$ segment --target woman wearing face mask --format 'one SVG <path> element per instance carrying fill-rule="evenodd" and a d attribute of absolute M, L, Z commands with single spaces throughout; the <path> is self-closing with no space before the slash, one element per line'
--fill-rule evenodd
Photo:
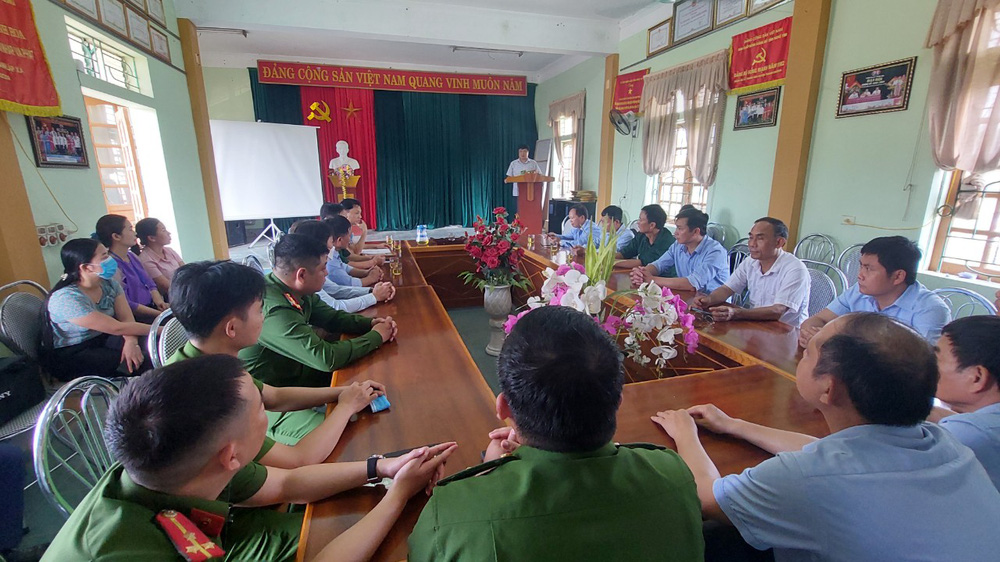
<path fill-rule="evenodd" d="M 97 221 L 96 232 L 98 239 L 108 250 L 116 262 L 121 274 L 119 278 L 127 300 L 136 319 L 143 322 L 152 322 L 161 311 L 165 310 L 168 306 L 153 281 L 146 272 L 138 257 L 128 250 L 137 243 L 136 232 L 127 218 L 120 215 L 109 214 L 102 217 Z"/>
<path fill-rule="evenodd" d="M 47 326 L 43 338 L 46 365 L 53 376 L 61 380 L 68 380 L 84 375 L 115 376 L 121 364 L 127 372 L 137 375 L 152 367 L 145 355 L 139 338 L 149 335 L 149 325 L 136 322 L 121 286 L 113 279 L 117 270 L 117 264 L 103 244 L 93 239 L 74 239 L 67 242 L 61 250 L 64 273 L 48 298 L 46 305 Z"/>

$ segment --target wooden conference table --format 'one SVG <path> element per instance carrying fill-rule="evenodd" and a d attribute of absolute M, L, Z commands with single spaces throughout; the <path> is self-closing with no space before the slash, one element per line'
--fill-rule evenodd
<path fill-rule="evenodd" d="M 451 278 L 441 274 L 447 252 L 458 261 L 464 253 L 461 246 L 434 245 L 425 247 L 404 245 L 401 253 L 402 275 L 389 278 L 398 286 L 395 299 L 364 311 L 365 316 L 392 316 L 399 324 L 398 340 L 333 374 L 334 386 L 370 379 L 385 383 L 391 409 L 377 414 L 363 412 L 349 426 L 327 462 L 362 460 L 374 453 L 383 453 L 434 443 L 457 440 L 459 447 L 446 466 L 447 475 L 479 463 L 489 431 L 503 424 L 495 416 L 495 398 L 446 312 L 442 300 L 451 301 L 454 288 L 428 284 L 428 279 Z M 745 366 L 626 385 L 618 415 L 617 442 L 652 442 L 673 448 L 673 442 L 649 417 L 657 411 L 712 402 L 733 416 L 766 425 L 821 436 L 828 432 L 822 417 L 799 397 L 794 382 L 797 331 L 777 323 L 712 323 L 699 328 L 703 344 Z M 363 487 L 307 506 L 297 560 L 311 560 L 327 543 L 361 519 L 385 495 L 382 487 Z M 766 452 L 741 440 L 701 431 L 701 440 L 722 474 L 737 473 L 770 457 Z M 408 505 L 372 560 L 403 560 L 407 555 L 406 540 L 428 498 L 420 493 Z M 554 266 L 547 252 L 529 251 L 526 255 L 526 271 L 533 279 L 547 267 Z"/>

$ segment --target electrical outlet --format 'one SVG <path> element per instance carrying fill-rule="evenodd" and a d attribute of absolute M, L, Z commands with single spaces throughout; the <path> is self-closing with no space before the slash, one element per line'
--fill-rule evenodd
<path fill-rule="evenodd" d="M 842 217 L 841 224 L 848 225 L 855 225 L 856 223 L 856 217 L 854 216 L 842 215 Z"/>

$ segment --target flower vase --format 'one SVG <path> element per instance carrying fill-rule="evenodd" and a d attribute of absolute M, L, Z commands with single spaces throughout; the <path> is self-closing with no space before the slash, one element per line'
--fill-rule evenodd
<path fill-rule="evenodd" d="M 499 286 L 486 286 L 484 293 L 484 308 L 490 318 L 489 322 L 490 328 L 490 338 L 485 350 L 488 355 L 495 356 L 499 355 L 506 336 L 504 329 L 504 325 L 511 310 L 512 305 L 511 288 L 509 284 Z"/>

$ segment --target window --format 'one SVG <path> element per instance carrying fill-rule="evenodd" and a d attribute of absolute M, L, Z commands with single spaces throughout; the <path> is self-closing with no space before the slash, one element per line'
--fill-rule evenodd
<path fill-rule="evenodd" d="M 937 233 L 930 265 L 930 270 L 953 274 L 971 273 L 984 280 L 1000 278 L 1000 169 L 982 174 L 974 180 L 961 172 L 953 172 L 945 207 L 940 211 L 943 215 Z"/>
<path fill-rule="evenodd" d="M 659 174 L 657 184 L 657 192 L 656 200 L 667 214 L 667 222 L 671 224 L 683 205 L 689 204 L 702 211 L 706 211 L 708 195 L 708 190 L 694 179 L 687 161 L 687 147 L 686 130 L 681 126 L 677 126 L 677 141 L 675 150 L 672 171 Z"/>
<path fill-rule="evenodd" d="M 561 199 L 569 199 L 575 189 L 575 179 L 574 175 L 576 147 L 576 118 L 569 116 L 559 117 L 558 131 L 560 135 L 557 141 L 556 147 L 561 157 L 559 175 L 553 187 L 552 198 Z"/>
<path fill-rule="evenodd" d="M 137 70 L 136 59 L 108 42 L 103 41 L 83 28 L 67 23 L 67 30 L 72 58 L 82 65 L 81 71 L 88 75 L 135 92 L 141 92 Z"/>
<path fill-rule="evenodd" d="M 85 96 L 85 101 L 98 170 L 105 197 L 108 213 L 126 216 L 134 224 L 147 215 L 147 206 L 137 160 L 128 109 L 113 103 Z"/>

